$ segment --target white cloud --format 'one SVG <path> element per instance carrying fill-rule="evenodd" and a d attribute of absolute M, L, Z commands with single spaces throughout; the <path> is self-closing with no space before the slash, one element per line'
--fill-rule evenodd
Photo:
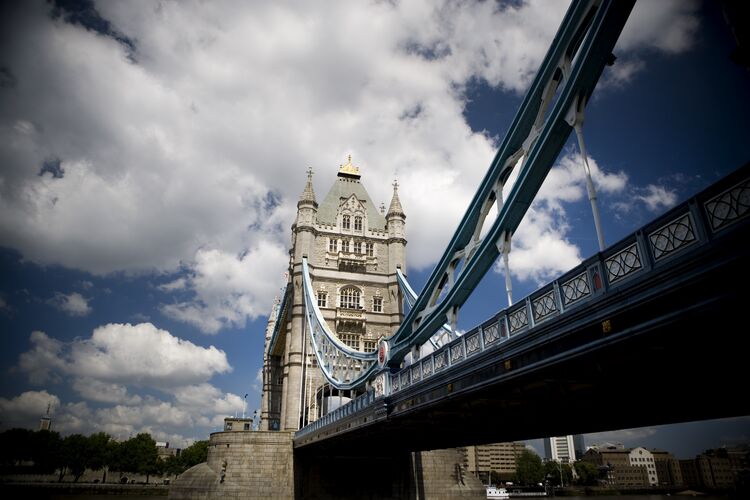
<path fill-rule="evenodd" d="M 281 246 L 262 241 L 244 255 L 237 256 L 228 254 L 215 249 L 211 250 L 202 249 L 197 252 L 193 272 L 186 282 L 195 297 L 190 301 L 161 305 L 161 311 L 172 318 L 191 323 L 207 333 L 216 333 L 224 326 L 243 327 L 248 316 L 251 320 L 267 313 L 270 301 L 283 282 L 280 272 L 288 261 L 288 254 Z"/>
<path fill-rule="evenodd" d="M 529 210 L 513 236 L 509 262 L 511 274 L 521 280 L 530 280 L 537 284 L 542 284 L 573 268 L 581 262 L 582 258 L 579 248 L 568 239 L 570 228 L 567 219 L 566 204 L 578 202 L 587 198 L 585 175 L 580 154 L 569 152 L 562 157 L 549 172 Z M 602 170 L 594 158 L 588 157 L 587 159 L 597 193 L 616 194 L 623 193 L 628 185 L 628 177 L 624 172 L 609 173 Z M 518 174 L 517 169 L 505 185 L 504 192 L 506 198 Z M 497 272 L 504 273 L 504 266 L 500 258 L 494 267 Z"/>
<path fill-rule="evenodd" d="M 680 53 L 690 48 L 694 43 L 700 24 L 698 17 L 698 11 L 701 3 L 697 0 L 662 0 L 655 2 L 636 2 L 632 12 L 614 50 L 630 51 L 645 48 L 658 50 L 667 53 Z"/>
<path fill-rule="evenodd" d="M 31 381 L 37 383 L 43 382 L 51 375 L 69 375 L 88 378 L 110 383 L 164 388 L 206 381 L 215 374 L 232 371 L 225 353 L 212 346 L 204 348 L 182 339 L 172 336 L 168 331 L 159 329 L 148 322 L 135 325 L 125 324 L 109 324 L 96 328 L 89 339 L 78 339 L 64 343 L 50 337 L 43 332 L 36 331 L 31 334 L 32 349 L 20 355 L 18 365 L 21 371 L 27 373 Z"/>
<path fill-rule="evenodd" d="M 638 194 L 637 193 L 636 198 L 644 202 L 649 211 L 656 212 L 661 209 L 668 208 L 674 205 L 678 199 L 675 191 L 665 187 L 649 184 Z"/>
<path fill-rule="evenodd" d="M 48 16 L 51 6 L 38 0 L 11 7 L 2 27 L 16 43 L 3 45 L 0 55 L 13 77 L 14 91 L 0 93 L 0 141 L 7 146 L 0 151 L 0 228 L 6 245 L 18 249 L 25 258 L 41 264 L 55 263 L 101 275 L 116 272 L 188 272 L 186 283 L 195 300 L 164 305 L 164 313 L 210 332 L 257 317 L 275 295 L 275 286 L 234 281 L 222 291 L 215 281 L 225 267 L 245 271 L 279 265 L 273 272 L 283 272 L 282 256 L 307 166 L 314 165 L 319 194 L 331 184 L 337 165 L 351 152 L 363 168 L 363 179 L 376 203 L 390 201 L 390 180 L 397 175 L 408 220 L 409 264 L 421 269 L 434 263 L 462 215 L 494 153 L 493 141 L 466 124 L 464 86 L 475 78 L 515 93 L 523 92 L 536 71 L 567 5 L 563 2 L 528 1 L 500 7 L 494 2 L 341 2 L 324 8 L 304 1 L 287 4 L 251 4 L 184 2 L 135 7 L 128 2 L 102 2 L 96 6 L 118 31 L 138 42 L 133 58 L 119 41 Z M 697 29 L 693 2 L 639 2 L 621 43 L 624 52 L 653 48 L 670 53 L 688 49 Z M 58 174 L 37 175 L 44 161 L 59 159 Z M 179 290 L 180 276 L 162 286 L 164 291 Z M 441 220 L 439 231 L 428 221 Z"/>
<path fill-rule="evenodd" d="M 87 316 L 92 310 L 91 306 L 88 303 L 88 299 L 84 297 L 78 292 L 74 292 L 67 294 L 56 292 L 52 298 L 48 300 L 48 303 L 59 310 L 71 316 Z"/>
<path fill-rule="evenodd" d="M 628 213 L 641 206 L 645 207 L 649 212 L 656 213 L 675 205 L 677 201 L 677 194 L 675 190 L 659 185 L 649 184 L 643 188 L 636 186 L 631 188 L 629 195 L 626 200 L 614 203 L 613 205 L 619 212 Z"/>
<path fill-rule="evenodd" d="M 137 404 L 141 402 L 141 397 L 137 395 L 132 395 L 128 393 L 128 389 L 123 385 L 105 382 L 91 378 L 76 378 L 73 382 L 72 387 L 80 396 L 87 400 L 110 403 L 116 403 Z"/>
<path fill-rule="evenodd" d="M 8 428 L 18 426 L 22 427 L 31 426 L 36 427 L 41 417 L 47 414 L 48 407 L 52 414 L 60 405 L 60 401 L 58 397 L 45 391 L 27 391 L 11 399 L 8 399 L 0 397 L 0 424 L 4 428 Z"/>

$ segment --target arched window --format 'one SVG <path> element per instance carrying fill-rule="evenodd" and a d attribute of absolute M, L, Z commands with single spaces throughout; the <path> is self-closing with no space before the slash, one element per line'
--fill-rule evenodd
<path fill-rule="evenodd" d="M 348 215 L 343 215 L 342 218 L 342 228 L 345 229 L 350 229 L 350 216 Z"/>
<path fill-rule="evenodd" d="M 354 227 L 355 231 L 362 231 L 362 217 L 360 216 L 355 216 L 354 219 Z"/>
<path fill-rule="evenodd" d="M 355 254 L 361 254 L 362 252 L 362 243 L 359 241 L 355 241 L 354 243 L 353 250 Z"/>
<path fill-rule="evenodd" d="M 340 301 L 340 307 L 350 309 L 360 309 L 360 299 L 361 295 L 359 290 L 353 287 L 346 287 L 341 290 Z"/>

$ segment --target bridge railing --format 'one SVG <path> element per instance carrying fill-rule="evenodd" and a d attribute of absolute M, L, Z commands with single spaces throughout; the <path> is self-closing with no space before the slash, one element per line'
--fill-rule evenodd
<path fill-rule="evenodd" d="M 298 430 L 294 437 L 301 437 L 306 435 L 350 415 L 356 413 L 372 404 L 376 398 L 375 391 L 369 390 L 349 402 L 345 405 L 339 407 L 335 410 L 326 414 L 319 419 Z"/>
<path fill-rule="evenodd" d="M 514 305 L 499 312 L 491 318 L 441 348 L 406 367 L 391 373 L 386 370 L 378 375 L 374 389 L 300 430 L 295 437 L 301 437 L 367 407 L 377 399 L 393 395 L 459 365 L 485 351 L 498 350 L 508 339 L 526 336 L 545 323 L 575 310 L 594 299 L 616 292 L 621 287 L 658 272 L 661 268 L 686 257 L 689 252 L 720 236 L 724 231 L 750 215 L 750 163 L 733 174 L 627 236 L 604 251 L 589 258 L 557 279 L 540 288 Z"/>
<path fill-rule="evenodd" d="M 620 287 L 635 279 L 642 278 L 690 249 L 707 243 L 717 232 L 750 213 L 750 179 L 746 178 L 716 194 L 708 190 L 677 206 L 662 216 L 603 251 L 588 259 L 559 278 L 540 288 L 516 304 L 497 313 L 494 317 L 420 360 L 391 374 L 388 394 L 394 394 L 414 384 L 427 379 L 484 351 L 498 348 L 506 340 L 529 333 L 542 324 L 584 304 L 593 298 L 615 292 Z"/>

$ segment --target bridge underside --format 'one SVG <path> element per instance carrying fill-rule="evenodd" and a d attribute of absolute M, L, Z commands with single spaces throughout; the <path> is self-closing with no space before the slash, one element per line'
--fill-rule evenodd
<path fill-rule="evenodd" d="M 510 441 L 735 416 L 750 414 L 750 399 L 745 395 L 748 378 L 747 315 L 748 252 L 743 250 L 747 227 L 727 235 L 723 243 L 694 252 L 691 259 L 679 261 L 654 277 L 597 302 L 575 314 L 533 332 L 534 342 L 509 340 L 500 351 L 485 352 L 468 362 L 465 369 L 401 391 L 370 410 L 368 415 L 357 414 L 342 420 L 330 434 L 307 440 L 295 440 L 296 453 L 324 455 L 347 455 L 368 454 L 376 450 L 431 450 L 474 444 Z"/>

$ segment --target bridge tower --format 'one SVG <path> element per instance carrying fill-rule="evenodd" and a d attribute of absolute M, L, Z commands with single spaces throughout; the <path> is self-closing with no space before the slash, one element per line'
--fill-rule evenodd
<path fill-rule="evenodd" d="M 398 184 L 394 182 L 392 200 L 386 213 L 383 205 L 379 210 L 365 188 L 358 168 L 349 155 L 347 163 L 341 165 L 331 188 L 321 203 L 317 202 L 312 181 L 312 168 L 307 171 L 307 181 L 299 200 L 296 220 L 291 228 L 291 244 L 286 298 L 275 305 L 267 328 L 264 358 L 261 430 L 296 430 L 349 400 L 354 394 L 332 388 L 319 368 L 306 331 L 302 282 L 302 258 L 308 257 L 312 282 L 320 309 L 329 326 L 344 344 L 367 353 L 375 350 L 379 338 L 388 337 L 397 329 L 403 318 L 403 302 L 396 276 L 397 266 L 405 273 L 405 214 L 398 195 Z M 272 335 L 276 321 L 280 321 L 276 336 Z"/>

